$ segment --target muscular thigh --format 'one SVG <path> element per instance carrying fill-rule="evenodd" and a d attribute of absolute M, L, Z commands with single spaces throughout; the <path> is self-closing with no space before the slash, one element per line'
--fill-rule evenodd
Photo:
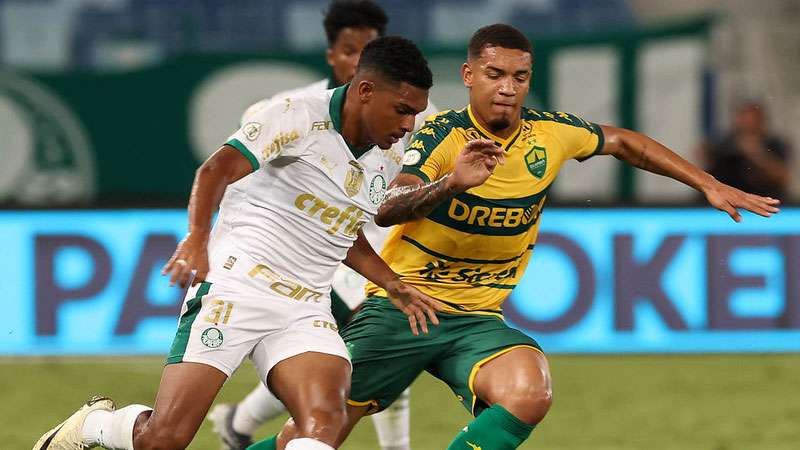
<path fill-rule="evenodd" d="M 454 341 L 447 353 L 427 367 L 429 372 L 446 383 L 451 388 L 458 399 L 473 415 L 478 416 L 489 404 L 477 394 L 475 382 L 480 369 L 492 361 L 518 348 L 525 348 L 538 353 L 542 351 L 534 339 L 517 330 L 510 327 L 502 320 L 493 316 L 461 315 L 450 315 L 440 319 Z"/>
<path fill-rule="evenodd" d="M 431 361 L 437 358 L 445 350 L 447 337 L 443 330 L 436 326 L 429 326 L 430 334 L 415 336 L 411 333 L 406 316 L 392 305 L 385 298 L 373 297 L 365 301 L 364 306 L 342 332 L 342 336 L 350 353 L 353 366 L 352 384 L 349 405 L 356 407 L 366 407 L 368 413 L 374 413 L 387 407 L 409 386 Z"/>

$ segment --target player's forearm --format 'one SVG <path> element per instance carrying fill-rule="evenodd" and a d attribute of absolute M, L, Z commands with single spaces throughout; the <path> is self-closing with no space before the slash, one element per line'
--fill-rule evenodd
<path fill-rule="evenodd" d="M 227 186 L 241 178 L 252 171 L 248 161 L 239 151 L 224 145 L 197 169 L 192 187 L 188 208 L 189 216 L 189 233 L 207 237 L 210 231 L 212 218 L 214 214 L 218 209 Z"/>
<path fill-rule="evenodd" d="M 638 168 L 654 173 L 672 178 L 685 184 L 699 191 L 703 192 L 717 182 L 714 177 L 690 163 L 668 148 L 649 137 L 626 129 L 620 136 L 621 142 L 621 151 L 615 152 L 614 156 Z"/>
<path fill-rule="evenodd" d="M 443 201 L 450 198 L 459 193 L 459 189 L 453 185 L 451 176 L 449 174 L 433 183 L 397 186 L 388 190 L 375 218 L 376 225 L 384 227 L 421 219 L 426 216 L 438 205 Z"/>
<path fill-rule="evenodd" d="M 357 272 L 373 283 L 382 288 L 389 290 L 393 284 L 399 282 L 399 278 L 374 250 L 364 236 L 362 232 L 359 232 L 359 236 L 354 244 L 350 249 L 343 263 Z"/>

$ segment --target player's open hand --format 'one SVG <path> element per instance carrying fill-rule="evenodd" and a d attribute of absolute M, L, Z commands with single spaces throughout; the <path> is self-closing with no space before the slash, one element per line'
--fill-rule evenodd
<path fill-rule="evenodd" d="M 204 281 L 209 271 L 209 267 L 207 249 L 207 236 L 189 233 L 178 245 L 172 256 L 162 270 L 162 275 L 170 274 L 170 285 L 175 285 L 176 281 L 181 288 L 186 288 L 193 273 L 195 274 L 190 284 L 193 286 Z"/>
<path fill-rule="evenodd" d="M 424 294 L 414 287 L 397 280 L 386 287 L 388 296 L 390 301 L 407 316 L 412 332 L 415 336 L 419 335 L 419 327 L 426 334 L 428 333 L 427 318 L 435 325 L 439 325 L 439 321 L 436 315 L 436 311 L 441 311 L 442 307 L 440 303 L 428 295 Z"/>
<path fill-rule="evenodd" d="M 707 201 L 716 208 L 727 213 L 735 222 L 740 222 L 742 219 L 738 209 L 741 208 L 764 217 L 768 217 L 780 211 L 778 207 L 780 200 L 748 193 L 717 181 L 704 191 Z"/>
<path fill-rule="evenodd" d="M 451 181 L 457 190 L 462 192 L 472 187 L 478 186 L 484 183 L 491 175 L 498 164 L 504 164 L 504 159 L 503 150 L 494 143 L 494 141 L 483 139 L 478 139 L 467 142 L 456 160 Z"/>

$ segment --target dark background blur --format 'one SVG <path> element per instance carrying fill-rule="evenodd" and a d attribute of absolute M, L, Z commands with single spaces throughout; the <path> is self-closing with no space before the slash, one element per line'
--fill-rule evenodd
<path fill-rule="evenodd" d="M 253 101 L 327 76 L 321 20 L 327 1 L 222 0 L 0 0 L 0 204 L 10 208 L 185 206 L 194 169 L 235 130 L 240 113 Z M 665 2 L 648 0 L 379 0 L 390 16 L 389 33 L 411 37 L 423 47 L 436 74 L 431 100 L 442 109 L 464 106 L 467 97 L 458 75 L 468 38 L 477 27 L 496 22 L 512 23 L 532 37 L 536 51 L 530 106 L 578 113 L 588 120 L 632 128 L 652 135 L 698 165 L 709 165 L 702 143 L 729 132 L 737 104 L 753 100 L 764 108 L 770 132 L 787 142 L 789 175 L 787 200 L 798 200 L 800 159 L 791 155 L 792 144 L 800 142 L 800 94 L 800 27 L 800 2 L 793 0 L 748 1 L 744 0 L 680 0 Z M 691 204 L 699 199 L 690 189 L 658 176 L 635 172 L 610 158 L 596 158 L 587 164 L 569 163 L 551 192 L 551 201 L 573 204 Z"/>

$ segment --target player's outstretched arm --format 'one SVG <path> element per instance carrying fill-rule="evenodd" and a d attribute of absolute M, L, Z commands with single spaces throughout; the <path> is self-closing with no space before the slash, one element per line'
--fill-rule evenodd
<path fill-rule="evenodd" d="M 428 215 L 439 203 L 486 181 L 498 163 L 502 164 L 504 160 L 501 148 L 497 147 L 492 140 L 473 140 L 467 142 L 456 160 L 453 172 L 431 183 L 426 183 L 417 175 L 402 173 L 397 176 L 390 186 L 375 218 L 376 225 L 384 227 L 420 219 Z"/>
<path fill-rule="evenodd" d="M 779 211 L 780 200 L 748 193 L 720 182 L 711 175 L 693 165 L 663 145 L 645 135 L 626 129 L 607 126 L 601 126 L 606 141 L 601 153 L 611 155 L 644 170 L 673 178 L 701 192 L 712 206 L 729 214 L 731 218 L 737 222 L 742 220 L 737 208 L 742 208 L 766 218 Z"/>
<path fill-rule="evenodd" d="M 434 312 L 443 308 L 435 299 L 424 294 L 412 286 L 402 282 L 398 277 L 375 252 L 361 231 L 359 231 L 357 239 L 348 252 L 347 256 L 343 262 L 349 267 L 361 274 L 366 278 L 387 291 L 390 301 L 407 316 L 413 335 L 419 335 L 418 325 L 426 335 L 428 331 L 426 315 L 434 325 L 440 324 Z"/>
<path fill-rule="evenodd" d="M 177 282 L 181 288 L 185 288 L 194 270 L 195 274 L 192 285 L 204 281 L 209 269 L 207 247 L 213 214 L 218 208 L 227 186 L 252 172 L 253 168 L 250 162 L 240 151 L 228 145 L 224 145 L 212 155 L 197 169 L 191 192 L 188 209 L 189 217 L 189 231 L 179 244 L 172 256 L 162 270 L 162 275 L 170 274 L 170 284 L 173 285 Z"/>

